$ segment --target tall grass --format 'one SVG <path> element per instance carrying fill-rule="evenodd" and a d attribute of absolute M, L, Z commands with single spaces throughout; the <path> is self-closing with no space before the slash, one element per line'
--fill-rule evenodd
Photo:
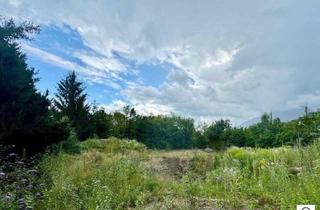
<path fill-rule="evenodd" d="M 206 180 L 197 182 L 194 196 L 204 196 L 208 198 L 222 198 L 230 208 L 250 208 L 254 209 L 258 208 L 269 209 L 294 209 L 296 205 L 300 203 L 304 204 L 308 203 L 320 205 L 320 156 L 320 144 L 317 142 L 312 145 L 303 149 L 289 148 L 265 149 L 252 149 L 230 148 L 226 152 L 214 155 L 214 159 L 217 163 L 218 167 L 207 170 Z"/>
<path fill-rule="evenodd" d="M 159 151 L 148 151 L 143 144 L 128 140 L 112 139 L 107 140 L 90 140 L 80 143 L 81 154 L 73 155 L 62 153 L 56 156 L 48 156 L 41 162 L 41 167 L 48 179 L 47 187 L 43 192 L 43 199 L 36 204 L 36 209 L 184 209 L 202 209 L 208 207 L 226 209 L 295 209 L 296 204 L 313 204 L 320 205 L 320 143 L 316 142 L 312 145 L 301 149 L 288 147 L 268 149 L 230 148 L 226 151 L 217 153 L 192 152 L 163 153 L 167 158 L 159 156 Z M 153 164 L 161 164 L 179 168 L 184 167 L 182 176 L 170 178 L 159 179 L 161 167 L 157 167 Z M 161 158 L 161 162 L 156 162 L 151 160 Z M 173 156 L 176 161 L 170 161 Z M 154 167 L 158 170 L 150 170 Z"/>

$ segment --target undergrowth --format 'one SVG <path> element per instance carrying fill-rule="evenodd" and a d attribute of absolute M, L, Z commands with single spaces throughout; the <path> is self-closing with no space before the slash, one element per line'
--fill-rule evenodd
<path fill-rule="evenodd" d="M 41 199 L 34 199 L 32 207 L 36 209 L 71 209 L 186 209 L 204 209 L 208 207 L 222 209 L 294 209 L 297 204 L 311 204 L 320 205 L 320 143 L 316 142 L 308 147 L 300 148 L 284 147 L 273 149 L 254 149 L 233 147 L 223 152 L 214 153 L 201 151 L 163 152 L 147 150 L 145 146 L 135 141 L 111 138 L 106 140 L 99 140 L 93 139 L 79 143 L 80 153 L 76 154 L 61 153 L 57 155 L 48 155 L 44 157 L 39 165 L 45 179 L 45 187 L 41 191 Z M 167 176 L 161 178 L 161 174 L 168 172 L 170 168 L 182 172 L 177 176 Z M 1 190 L 1 197 L 6 195 L 5 189 Z M 1 207 L 5 206 L 6 200 L 2 199 Z M 156 164 L 160 164 L 159 168 Z"/>

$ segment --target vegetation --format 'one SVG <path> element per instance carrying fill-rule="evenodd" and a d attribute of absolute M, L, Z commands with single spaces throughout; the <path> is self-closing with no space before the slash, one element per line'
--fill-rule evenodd
<path fill-rule="evenodd" d="M 39 27 L 26 22 L 17 25 L 11 20 L 3 20 L 0 29 L 1 46 L 0 61 L 0 81 L 0 143 L 4 145 L 14 145 L 21 155 L 24 147 L 31 154 L 42 151 L 48 147 L 59 142 L 60 148 L 77 142 L 91 137 L 107 138 L 113 136 L 119 138 L 137 139 L 149 148 L 166 149 L 211 148 L 218 150 L 224 149 L 230 146 L 263 147 L 263 148 L 278 147 L 284 145 L 308 145 L 319 137 L 320 112 L 309 113 L 307 109 L 304 117 L 287 123 L 281 122 L 279 118 L 273 119 L 271 114 L 264 114 L 261 118 L 261 122 L 247 128 L 233 127 L 229 120 L 219 120 L 205 126 L 196 126 L 193 119 L 173 115 L 169 116 L 145 116 L 137 114 L 133 107 L 127 106 L 121 110 L 111 113 L 107 113 L 102 109 L 86 103 L 87 97 L 83 83 L 79 81 L 74 71 L 70 73 L 57 84 L 57 92 L 52 104 L 48 98 L 48 93 L 43 95 L 36 90 L 35 82 L 39 80 L 35 77 L 35 71 L 26 64 L 26 56 L 21 51 L 18 43 L 19 39 L 30 39 L 30 35 L 39 31 Z M 71 138 L 73 142 L 64 142 Z"/>
<path fill-rule="evenodd" d="M 64 153 L 54 156 L 44 156 L 39 166 L 46 180 L 45 187 L 38 195 L 42 199 L 29 199 L 27 204 L 36 209 L 158 209 L 204 209 L 208 208 L 229 209 L 294 209 L 297 203 L 309 203 L 320 205 L 320 185 L 318 181 L 320 176 L 320 145 L 318 141 L 308 147 L 300 148 L 281 147 L 274 149 L 261 149 L 232 147 L 223 152 L 213 153 L 207 153 L 201 150 L 191 150 L 169 151 L 149 150 L 142 144 L 132 140 L 121 140 L 113 138 L 105 140 L 99 140 L 93 139 L 79 143 L 82 153 L 74 155 Z M 0 200 L 0 206 L 6 209 L 13 209 L 15 203 L 10 200 Z M 0 190 L 0 196 L 6 196 L 8 192 Z"/>
<path fill-rule="evenodd" d="M 44 95 L 36 89 L 36 71 L 26 63 L 26 56 L 21 50 L 19 44 L 21 40 L 30 40 L 32 35 L 39 32 L 39 27 L 27 22 L 18 25 L 12 20 L 1 19 L 0 28 L 0 209 L 203 209 L 208 207 L 234 209 L 291 209 L 298 203 L 310 203 L 319 205 L 320 148 L 318 140 L 320 136 L 320 112 L 309 113 L 307 107 L 304 116 L 289 122 L 281 122 L 279 118 L 273 118 L 272 113 L 263 115 L 260 122 L 246 128 L 234 127 L 229 120 L 223 119 L 198 127 L 192 119 L 175 115 L 163 116 L 146 116 L 138 114 L 133 107 L 126 106 L 121 110 L 108 113 L 102 109 L 87 103 L 87 96 L 84 85 L 73 71 L 58 83 L 55 98 L 50 101 L 47 91 Z"/>
<path fill-rule="evenodd" d="M 87 96 L 84 92 L 83 84 L 77 80 L 75 72 L 73 71 L 64 79 L 59 82 L 56 97 L 53 104 L 56 109 L 57 114 L 63 117 L 67 117 L 70 121 L 71 126 L 75 129 L 77 134 L 80 139 L 85 139 L 89 137 L 89 114 L 90 106 L 86 102 L 86 96 Z"/>
<path fill-rule="evenodd" d="M 39 168 L 38 164 L 39 160 L 37 157 L 30 158 L 27 160 L 20 157 L 16 153 L 11 153 L 6 156 L 2 156 L 0 160 L 0 209 L 6 210 L 11 209 L 33 209 L 35 203 L 42 199 L 42 192 L 46 187 L 45 182 L 46 176 L 44 176 Z"/>
<path fill-rule="evenodd" d="M 13 20 L 2 20 L 0 27 L 0 144 L 9 145 L 15 145 L 17 150 L 21 151 L 24 147 L 30 152 L 42 150 L 49 144 L 57 142 L 62 139 L 65 135 L 63 127 L 59 122 L 54 120 L 50 115 L 49 108 L 50 102 L 46 94 L 42 94 L 37 91 L 35 87 L 35 82 L 39 80 L 36 78 L 34 69 L 30 67 L 26 64 L 26 56 L 21 51 L 19 45 L 19 40 L 24 39 L 29 40 L 31 34 L 39 32 L 39 27 L 33 25 L 25 21 L 21 25 L 16 25 Z"/>

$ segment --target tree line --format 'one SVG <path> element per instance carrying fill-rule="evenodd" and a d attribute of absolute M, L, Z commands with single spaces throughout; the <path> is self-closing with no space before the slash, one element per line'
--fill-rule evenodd
<path fill-rule="evenodd" d="M 136 139 L 150 148 L 159 149 L 178 149 L 201 148 L 223 149 L 230 146 L 249 147 L 275 147 L 283 145 L 307 145 L 319 136 L 320 112 L 308 113 L 307 108 L 305 115 L 299 119 L 288 122 L 281 122 L 279 118 L 273 118 L 271 113 L 262 115 L 260 122 L 246 128 L 232 126 L 229 120 L 221 119 L 205 125 L 196 125 L 193 119 L 175 115 L 165 116 L 146 116 L 138 114 L 133 107 L 126 106 L 121 110 L 108 113 L 103 109 L 87 103 L 87 96 L 84 85 L 77 77 L 75 71 L 71 72 L 57 84 L 57 90 L 53 99 L 49 99 L 48 91 L 44 93 L 39 92 L 35 85 L 38 80 L 35 70 L 27 64 L 25 55 L 22 51 L 19 43 L 23 40 L 30 40 L 33 34 L 39 33 L 40 28 L 28 22 L 17 24 L 12 20 L 1 19 L 0 32 L 0 145 L 0 149 L 14 145 L 15 150 L 25 150 L 31 153 L 42 151 L 49 148 L 55 148 L 55 144 L 62 148 L 73 148 L 77 141 L 81 141 L 90 138 L 107 138 L 112 136 L 120 138 Z"/>

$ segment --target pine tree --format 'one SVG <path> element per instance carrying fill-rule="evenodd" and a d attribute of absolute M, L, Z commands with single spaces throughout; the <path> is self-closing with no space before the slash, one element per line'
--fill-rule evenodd
<path fill-rule="evenodd" d="M 0 19 L 0 144 L 14 145 L 18 148 L 27 147 L 31 147 L 35 148 L 45 144 L 46 139 L 43 135 L 42 130 L 47 119 L 50 102 L 47 98 L 47 94 L 44 95 L 38 92 L 35 87 L 37 80 L 34 69 L 29 67 L 26 62 L 26 55 L 20 50 L 19 41 L 22 39 L 29 40 L 30 35 L 39 32 L 39 27 L 35 26 L 30 23 L 26 22 L 16 25 L 13 20 Z"/>
<path fill-rule="evenodd" d="M 67 116 L 69 119 L 73 128 L 74 128 L 79 138 L 82 140 L 90 136 L 91 135 L 90 122 L 90 112 L 89 114 L 90 106 L 86 102 L 87 94 L 83 92 L 86 90 L 83 86 L 83 83 L 78 81 L 75 72 L 73 71 L 64 79 L 61 80 L 58 84 L 58 91 L 56 95 L 56 99 L 54 101 L 54 105 L 58 112 L 62 116 Z"/>

